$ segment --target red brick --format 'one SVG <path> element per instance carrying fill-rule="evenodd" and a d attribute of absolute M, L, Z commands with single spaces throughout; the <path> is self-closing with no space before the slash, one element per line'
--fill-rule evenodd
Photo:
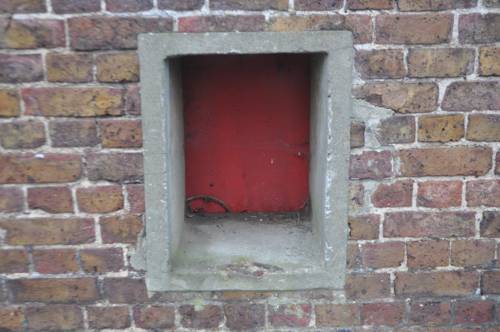
<path fill-rule="evenodd" d="M 496 159 L 494 173 L 498 175 L 500 174 L 500 152 L 497 152 L 496 157 Z"/>
<path fill-rule="evenodd" d="M 133 213 L 143 213 L 145 210 L 144 189 L 144 185 L 133 185 L 135 184 L 126 186 L 127 189 L 130 212 Z"/>
<path fill-rule="evenodd" d="M 80 211 L 90 213 L 106 213 L 119 210 L 123 208 L 124 199 L 121 186 L 112 185 L 114 186 L 103 186 L 84 188 L 78 188 L 76 193 L 78 204 Z"/>
<path fill-rule="evenodd" d="M 112 12 L 136 12 L 149 10 L 153 8 L 153 0 L 106 0 L 106 10 Z"/>
<path fill-rule="evenodd" d="M 467 139 L 473 141 L 500 142 L 500 115 L 486 114 L 470 114 L 469 117 L 467 132 Z"/>
<path fill-rule="evenodd" d="M 72 249 L 52 249 L 50 250 L 35 250 L 33 253 L 33 257 L 35 269 L 37 272 L 45 274 L 54 274 L 63 273 L 78 272 L 79 268 L 77 261 L 76 255 L 76 251 Z"/>
<path fill-rule="evenodd" d="M 448 266 L 449 262 L 449 242 L 444 240 L 425 240 L 421 241 L 407 242 L 407 267 L 414 269 L 419 269 L 432 268 L 440 266 Z"/>
<path fill-rule="evenodd" d="M 350 216 L 348 222 L 350 231 L 349 238 L 353 240 L 366 240 L 377 239 L 379 235 L 380 216 L 373 214 L 366 215 Z"/>
<path fill-rule="evenodd" d="M 319 304 L 315 306 L 316 322 L 316 327 L 333 327 L 352 326 L 360 324 L 360 307 L 356 304 Z"/>
<path fill-rule="evenodd" d="M 83 270 L 88 273 L 97 273 L 116 272 L 122 270 L 124 266 L 123 257 L 123 253 L 121 248 L 104 248 L 102 249 L 84 249 L 80 251 L 80 259 Z"/>
<path fill-rule="evenodd" d="M 255 11 L 268 10 L 288 10 L 288 0 L 256 0 L 252 1 L 240 0 L 210 0 L 210 9 L 217 10 L 251 10 Z"/>
<path fill-rule="evenodd" d="M 0 250 L 0 273 L 24 273 L 29 272 L 29 264 L 28 255 L 25 250 L 11 249 L 13 250 Z M 1 328 L 1 322 L 0 325 Z"/>
<path fill-rule="evenodd" d="M 142 231 L 143 227 L 141 217 L 134 215 L 126 215 L 124 216 L 116 216 L 104 217 L 100 218 L 100 222 L 103 242 L 106 243 L 136 243 L 138 235 Z"/>
<path fill-rule="evenodd" d="M 477 176 L 486 174 L 491 168 L 491 157 L 492 153 L 491 149 L 484 147 L 476 147 L 461 146 L 450 148 L 435 148 L 399 150 L 400 168 L 400 175 L 413 177 L 424 176 L 447 176 L 472 175 Z"/>
<path fill-rule="evenodd" d="M 172 306 L 154 305 L 149 306 L 145 306 L 139 307 L 134 308 L 134 319 L 138 327 L 150 329 L 165 328 L 173 328 L 175 325 L 175 310 Z"/>
<path fill-rule="evenodd" d="M 0 89 L 0 118 L 9 117 L 15 117 L 20 115 L 20 106 L 19 95 L 16 90 L 6 89 Z"/>
<path fill-rule="evenodd" d="M 132 115 L 139 115 L 141 114 L 140 91 L 140 87 L 137 85 L 128 85 L 127 88 L 125 95 L 125 109 L 127 114 Z"/>
<path fill-rule="evenodd" d="M 79 329 L 83 329 L 84 324 L 83 321 L 83 316 L 80 307 L 75 305 L 45 305 L 43 306 L 31 306 L 26 309 L 26 314 L 29 331 L 70 331 Z"/>
<path fill-rule="evenodd" d="M 390 49 L 388 50 L 361 50 L 356 52 L 355 57 L 355 65 L 362 78 L 369 79 L 398 78 L 404 77 L 406 73 L 403 62 L 403 51 L 396 49 Z"/>
<path fill-rule="evenodd" d="M 157 18 L 135 17 L 112 17 L 97 16 L 93 17 L 76 17 L 68 19 L 69 32 L 72 48 L 78 50 L 137 49 L 137 35 L 140 33 L 155 32 L 164 32 L 171 31 L 173 26 L 173 20 L 167 17 Z"/>
<path fill-rule="evenodd" d="M 367 304 L 363 304 L 361 308 L 361 313 L 362 323 L 365 325 L 378 325 L 393 326 L 401 324 L 404 319 L 405 313 L 405 303 L 369 303 Z"/>
<path fill-rule="evenodd" d="M 413 181 L 404 180 L 406 181 L 398 181 L 393 183 L 387 184 L 380 184 L 374 192 L 371 197 L 372 203 L 375 207 L 404 207 L 412 205 L 412 199 Z"/>
<path fill-rule="evenodd" d="M 444 143 L 454 141 L 458 141 L 463 138 L 465 133 L 464 120 L 464 115 L 460 114 L 454 114 L 450 115 L 435 115 L 421 116 L 418 121 L 418 142 L 439 142 Z"/>
<path fill-rule="evenodd" d="M 455 317 L 454 322 L 460 324 L 482 324 L 494 321 L 494 314 L 495 302 L 491 301 L 461 301 L 456 303 L 455 312 Z"/>
<path fill-rule="evenodd" d="M 448 14 L 414 14 L 412 15 L 380 15 L 376 17 L 376 42 L 380 44 L 433 44 L 446 43 L 450 40 L 453 21 L 453 16 Z"/>
<path fill-rule="evenodd" d="M 49 124 L 49 129 L 52 147 L 79 147 L 94 146 L 99 143 L 99 139 L 97 135 L 97 126 L 95 120 L 87 119 L 77 120 L 51 120 Z"/>
<path fill-rule="evenodd" d="M 359 247 L 357 243 L 348 243 L 347 246 L 347 260 L 346 264 L 348 269 L 354 270 L 362 268 L 361 267 L 361 256 Z"/>
<path fill-rule="evenodd" d="M 404 243 L 400 242 L 388 242 L 386 243 L 372 243 L 364 244 L 361 248 L 361 252 L 362 262 L 363 266 L 369 268 L 373 269 L 393 267 L 397 267 L 401 265 L 404 259 L 405 251 L 405 247 Z"/>
<path fill-rule="evenodd" d="M 500 293 L 500 271 L 487 271 L 483 273 L 482 284 L 482 294 L 492 294 L 499 295 Z"/>
<path fill-rule="evenodd" d="M 451 242 L 451 264 L 455 266 L 466 267 L 489 267 L 493 266 L 496 246 L 495 242 L 492 240 L 457 240 Z"/>
<path fill-rule="evenodd" d="M 393 0 L 348 0 L 347 3 L 347 8 L 351 10 L 375 10 L 392 9 L 394 5 L 394 4 Z"/>
<path fill-rule="evenodd" d="M 480 226 L 480 232 L 482 237 L 493 238 L 500 238 L 500 212 L 496 211 L 484 211 L 482 219 Z"/>
<path fill-rule="evenodd" d="M 350 137 L 350 145 L 351 149 L 354 148 L 363 147 L 365 143 L 365 126 L 363 122 L 351 122 Z"/>
<path fill-rule="evenodd" d="M 59 82 L 78 83 L 91 82 L 93 78 L 92 69 L 93 69 L 92 58 L 92 54 L 60 53 L 50 53 L 46 55 L 47 77 L 48 81 L 53 82 Z"/>
<path fill-rule="evenodd" d="M 223 16 L 197 16 L 183 17 L 179 18 L 178 28 L 179 32 L 225 32 L 238 31 L 245 32 L 260 31 L 264 30 L 265 22 L 265 17 L 262 15 L 246 15 L 242 16 L 230 15 L 225 15 Z"/>
<path fill-rule="evenodd" d="M 500 41 L 500 14 L 496 13 L 478 14 L 472 14 L 460 15 L 459 26 L 459 41 L 462 43 L 491 43 Z"/>
<path fill-rule="evenodd" d="M 347 275 L 345 289 L 347 298 L 354 299 L 367 299 L 384 298 L 390 296 L 390 279 L 389 275 L 384 273 L 382 274 L 376 273 L 378 274 L 351 274 Z"/>
<path fill-rule="evenodd" d="M 409 321 L 411 323 L 426 326 L 440 325 L 449 323 L 451 320 L 451 307 L 450 303 L 446 302 L 411 302 Z"/>
<path fill-rule="evenodd" d="M 353 33 L 353 39 L 355 44 L 371 43 L 372 39 L 373 31 L 372 17 L 368 15 L 347 15 L 345 18 L 345 28 Z"/>
<path fill-rule="evenodd" d="M 500 180 L 474 180 L 466 182 L 466 195 L 467 205 L 475 207 L 476 206 L 500 207 Z"/>
<path fill-rule="evenodd" d="M 71 182 L 80 178 L 81 174 L 81 161 L 79 155 L 61 154 L 5 154 L 0 156 L 0 183 L 48 183 Z"/>
<path fill-rule="evenodd" d="M 0 54 L 0 83 L 11 83 L 34 82 L 43 80 L 43 72 L 42 59 L 39 54 Z"/>
<path fill-rule="evenodd" d="M 24 331 L 24 324 L 25 318 L 24 309 L 21 307 L 0 307 L 0 330 L 8 332 L 19 332 Z"/>
<path fill-rule="evenodd" d="M 0 4 L 0 13 L 31 13 L 46 12 L 46 7 L 45 0 L 3 0 Z"/>
<path fill-rule="evenodd" d="M 424 78 L 429 77 L 455 77 L 464 76 L 471 73 L 473 71 L 475 52 L 473 49 L 456 48 L 436 48 L 432 49 L 420 48 L 410 49 L 408 56 L 408 68 L 410 77 Z"/>
<path fill-rule="evenodd" d="M 134 52 L 123 52 L 119 53 L 109 53 L 96 55 L 96 66 L 97 70 L 96 77 L 99 82 L 116 83 L 137 82 L 139 79 L 139 62 L 137 54 Z"/>
<path fill-rule="evenodd" d="M 283 304 L 281 305 L 275 305 L 269 307 L 269 320 L 270 324 L 274 327 L 281 328 L 291 327 L 300 328 L 305 328 L 309 326 L 311 319 L 311 313 L 312 309 L 310 304 Z"/>
<path fill-rule="evenodd" d="M 351 181 L 350 184 L 349 188 L 350 200 L 350 207 L 351 211 L 355 211 L 364 207 L 365 203 L 364 194 L 365 192 L 363 184 Z"/>
<path fill-rule="evenodd" d="M 61 14 L 72 13 L 98 12 L 101 9 L 100 0 L 52 0 L 52 7 L 55 13 Z"/>
<path fill-rule="evenodd" d="M 457 207 L 461 206 L 462 186 L 462 181 L 427 181 L 418 183 L 417 204 L 419 206 L 433 208 L 438 208 Z"/>
<path fill-rule="evenodd" d="M 318 0 L 314 1 L 306 0 L 295 0 L 295 10 L 306 11 L 323 11 L 339 9 L 342 5 L 342 0 Z"/>
<path fill-rule="evenodd" d="M 384 222 L 384 237 L 464 237 L 474 235 L 475 216 L 474 212 L 394 212 L 392 213 L 387 213 Z"/>
<path fill-rule="evenodd" d="M 26 279 L 8 280 L 7 285 L 11 292 L 14 302 L 33 302 L 56 303 L 85 303 L 94 301 L 99 299 L 99 293 L 97 286 L 96 279 L 90 278 L 75 278 L 71 279 Z"/>
<path fill-rule="evenodd" d="M 43 218 L 35 218 L 31 219 L 0 219 L 0 229 L 6 230 L 5 243 L 11 245 L 45 245 L 68 244 L 79 244 L 93 242 L 95 237 L 94 232 L 94 221 L 91 219 L 71 218 L 65 219 Z"/>
<path fill-rule="evenodd" d="M 140 120 L 104 120 L 99 122 L 102 145 L 103 147 L 112 148 L 127 148 L 142 147 L 142 128 Z"/>
<path fill-rule="evenodd" d="M 466 112 L 476 110 L 493 110 L 500 109 L 500 82 L 487 81 L 489 82 L 454 82 L 449 85 L 446 91 L 442 105 L 442 109 L 449 111 L 457 111 Z"/>
<path fill-rule="evenodd" d="M 481 47 L 479 55 L 479 72 L 481 76 L 500 76 L 500 47 Z"/>
<path fill-rule="evenodd" d="M 107 299 L 112 303 L 139 303 L 147 301 L 147 292 L 145 284 L 143 279 L 119 278 L 108 278 L 104 280 L 104 293 Z"/>
<path fill-rule="evenodd" d="M 201 308 L 197 308 L 193 305 L 183 305 L 179 308 L 179 312 L 181 316 L 181 325 L 186 328 L 195 329 L 215 329 L 219 327 L 223 320 L 223 313 L 221 307 L 214 305 L 205 305 Z"/>
<path fill-rule="evenodd" d="M 409 297 L 421 297 L 444 296 L 457 296 L 474 295 L 479 285 L 479 275 L 475 272 L 463 272 L 457 271 L 449 272 L 444 272 L 407 273 L 406 272 L 396 273 L 395 288 L 395 292 L 396 296 Z"/>
<path fill-rule="evenodd" d="M 64 20 L 50 20 L 40 19 L 14 20 L 6 21 L 0 18 L 0 47 L 4 48 L 21 49 L 49 48 L 64 47 L 65 45 Z"/>
<path fill-rule="evenodd" d="M 204 4 L 204 0 L 158 0 L 158 7 L 161 9 L 165 9 L 178 11 L 195 10 L 201 9 Z"/>
<path fill-rule="evenodd" d="M 23 200 L 24 200 L 22 191 L 18 188 L 0 188 L 0 212 L 8 213 L 17 212 L 21 212 L 23 209 Z"/>
<path fill-rule="evenodd" d="M 398 4 L 400 11 L 433 11 L 446 10 L 458 8 L 471 8 L 477 6 L 477 0 L 414 0 L 399 0 Z"/>
<path fill-rule="evenodd" d="M 33 149 L 41 146 L 45 144 L 45 127 L 42 122 L 34 120 L 27 120 L 25 121 L 15 121 L 8 123 L 4 123 L 0 124 L 0 144 L 6 149 Z"/>
<path fill-rule="evenodd" d="M 112 116 L 120 115 L 123 113 L 124 103 L 123 96 L 124 90 L 120 88 L 70 88 L 56 87 L 54 88 L 27 88 L 22 90 L 23 99 L 26 105 L 26 114 L 29 115 L 53 117 L 81 117 Z"/>
<path fill-rule="evenodd" d="M 372 151 L 364 152 L 358 155 L 352 155 L 350 162 L 350 179 L 382 179 L 392 176 L 392 163 L 391 165 L 392 156 L 391 152 L 387 151 L 378 152 Z"/>
<path fill-rule="evenodd" d="M 28 204 L 30 209 L 40 209 L 47 212 L 52 213 L 73 213 L 73 203 L 70 189 L 67 187 L 36 187 L 34 188 L 28 188 Z"/>
<path fill-rule="evenodd" d="M 121 329 L 126 328 L 130 326 L 130 320 L 128 308 L 127 306 L 115 306 L 111 307 L 95 306 L 87 307 L 88 319 L 90 328 L 99 329 Z"/>
<path fill-rule="evenodd" d="M 239 303 L 229 304 L 224 305 L 224 311 L 226 318 L 226 324 L 227 328 L 234 330 L 254 330 L 262 329 L 265 324 L 265 304 Z"/>
<path fill-rule="evenodd" d="M 104 180 L 115 182 L 141 182 L 143 179 L 143 157 L 141 153 L 92 153 L 87 156 L 88 178 L 93 181 Z"/>
<path fill-rule="evenodd" d="M 267 29 L 271 31 L 283 32 L 298 31 L 336 30 L 345 28 L 345 17 L 337 14 L 329 15 L 322 15 L 313 14 L 309 15 L 274 16 L 270 20 Z"/>

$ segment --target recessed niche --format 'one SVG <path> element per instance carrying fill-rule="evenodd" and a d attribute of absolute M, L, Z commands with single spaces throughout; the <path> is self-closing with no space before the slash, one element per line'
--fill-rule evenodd
<path fill-rule="evenodd" d="M 261 33 L 143 34 L 139 39 L 144 140 L 146 219 L 144 243 L 147 287 L 149 291 L 248 290 L 282 290 L 324 288 L 343 289 L 347 228 L 349 137 L 351 103 L 352 39 L 350 31 L 296 33 Z"/>

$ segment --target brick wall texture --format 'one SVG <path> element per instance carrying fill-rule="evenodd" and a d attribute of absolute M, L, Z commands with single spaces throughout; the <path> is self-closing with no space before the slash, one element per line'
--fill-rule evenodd
<path fill-rule="evenodd" d="M 500 0 L 39 0 L 0 0 L 0 331 L 142 330 L 219 330 L 430 331 L 500 331 Z M 355 39 L 354 98 L 392 111 L 391 117 L 352 123 L 351 204 L 345 298 L 331 291 L 168 293 L 147 297 L 143 272 L 132 269 L 129 259 L 143 226 L 143 169 L 139 69 L 137 55 L 137 34 L 142 32 L 269 31 L 338 30 L 352 30 Z"/>

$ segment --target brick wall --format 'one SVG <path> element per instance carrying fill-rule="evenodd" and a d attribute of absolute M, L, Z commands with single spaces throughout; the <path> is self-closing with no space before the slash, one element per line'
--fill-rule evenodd
<path fill-rule="evenodd" d="M 265 329 L 358 330 L 437 331 L 498 331 L 500 327 L 500 44 L 500 0 L 16 0 L 0 0 L 0 331 L 27 331 L 123 329 Z M 167 293 L 147 298 L 142 272 L 133 270 L 128 260 L 143 225 L 142 149 L 136 34 L 141 32 L 262 31 L 330 30 L 351 29 L 355 38 L 355 98 L 391 111 L 389 117 L 366 116 L 367 121 L 353 120 L 351 171 L 352 194 L 346 299 L 329 291 L 269 293 L 261 292 Z"/>

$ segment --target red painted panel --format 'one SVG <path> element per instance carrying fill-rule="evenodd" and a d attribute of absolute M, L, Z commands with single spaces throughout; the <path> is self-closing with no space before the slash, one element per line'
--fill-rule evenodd
<path fill-rule="evenodd" d="M 308 189 L 310 82 L 309 56 L 296 54 L 292 55 L 238 55 L 196 56 L 184 58 L 182 65 L 184 104 L 186 184 L 186 196 L 212 196 L 224 202 L 232 213 L 253 212 L 287 212 L 300 210 L 308 200 L 309 194 Z M 216 213 L 225 211 L 217 204 L 201 199 L 191 201 L 191 208 L 200 212 Z"/>

